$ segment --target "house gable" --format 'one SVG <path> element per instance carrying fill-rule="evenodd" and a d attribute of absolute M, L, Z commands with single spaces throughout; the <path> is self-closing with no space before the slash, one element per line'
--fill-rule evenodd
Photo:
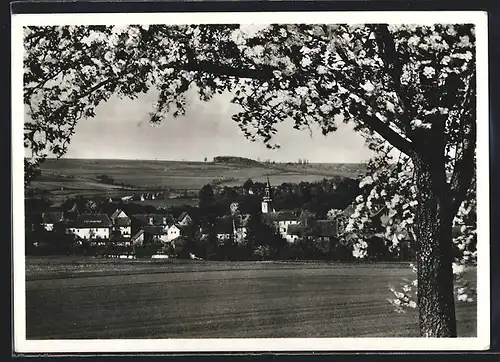
<path fill-rule="evenodd" d="M 187 212 L 183 212 L 177 219 L 178 224 L 183 225 L 188 225 L 192 222 L 192 218 L 190 216 Z"/>
<path fill-rule="evenodd" d="M 113 220 L 122 218 L 129 218 L 128 216 L 123 210 L 117 209 L 112 215 L 110 218 Z"/>
<path fill-rule="evenodd" d="M 182 230 L 176 225 L 174 224 L 170 226 L 166 229 L 170 232 L 170 231 L 175 232 L 179 232 Z"/>

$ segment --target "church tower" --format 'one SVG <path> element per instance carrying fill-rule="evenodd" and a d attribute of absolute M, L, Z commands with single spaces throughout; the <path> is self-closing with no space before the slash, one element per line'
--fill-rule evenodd
<path fill-rule="evenodd" d="M 262 213 L 265 213 L 274 212 L 273 208 L 272 207 L 271 186 L 269 180 L 269 176 L 267 179 L 267 183 L 265 191 L 265 195 L 262 201 L 261 205 L 261 209 Z"/>

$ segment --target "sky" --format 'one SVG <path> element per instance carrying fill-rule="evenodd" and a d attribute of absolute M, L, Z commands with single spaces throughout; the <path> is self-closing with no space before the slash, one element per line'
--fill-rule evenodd
<path fill-rule="evenodd" d="M 367 161 L 373 153 L 364 145 L 364 139 L 352 129 L 352 125 L 340 124 L 337 131 L 324 137 L 319 130 L 307 131 L 299 131 L 292 128 L 293 124 L 282 124 L 275 139 L 282 147 L 277 150 L 268 150 L 261 141 L 251 142 L 246 139 L 236 123 L 230 117 L 239 110 L 237 106 L 230 104 L 230 94 L 219 95 L 208 102 L 202 102 L 193 94 L 188 97 L 187 115 L 176 118 L 169 117 L 159 126 L 151 126 L 147 117 L 156 98 L 153 91 L 134 100 L 113 98 L 97 107 L 95 118 L 82 120 L 77 126 L 65 157 L 72 158 L 187 160 L 203 161 L 205 157 L 209 160 L 216 156 L 236 156 L 264 160 L 268 159 L 280 162 L 294 161 L 307 158 L 310 162 L 355 163 Z"/>

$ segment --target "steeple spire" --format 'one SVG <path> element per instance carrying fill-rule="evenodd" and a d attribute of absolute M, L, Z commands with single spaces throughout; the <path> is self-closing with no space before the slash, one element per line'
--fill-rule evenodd
<path fill-rule="evenodd" d="M 267 213 L 273 211 L 271 206 L 272 204 L 271 187 L 269 179 L 269 176 L 267 176 L 267 184 L 265 190 L 265 195 L 261 204 L 262 213 Z"/>

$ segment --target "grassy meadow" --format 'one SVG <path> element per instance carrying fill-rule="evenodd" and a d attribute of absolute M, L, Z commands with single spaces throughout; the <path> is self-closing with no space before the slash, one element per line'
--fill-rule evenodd
<path fill-rule="evenodd" d="M 413 311 L 403 314 L 394 312 L 386 299 L 391 296 L 388 285 L 399 285 L 403 278 L 412 278 L 412 273 L 406 264 L 371 264 L 243 262 L 209 262 L 93 259 L 81 257 L 44 257 L 26 259 L 26 287 L 27 339 L 143 338 L 252 338 L 373 337 L 418 337 L 417 314 Z M 460 337 L 476 336 L 476 303 L 457 304 L 458 333 Z M 475 281 L 475 271 L 471 269 L 470 278 Z"/>

